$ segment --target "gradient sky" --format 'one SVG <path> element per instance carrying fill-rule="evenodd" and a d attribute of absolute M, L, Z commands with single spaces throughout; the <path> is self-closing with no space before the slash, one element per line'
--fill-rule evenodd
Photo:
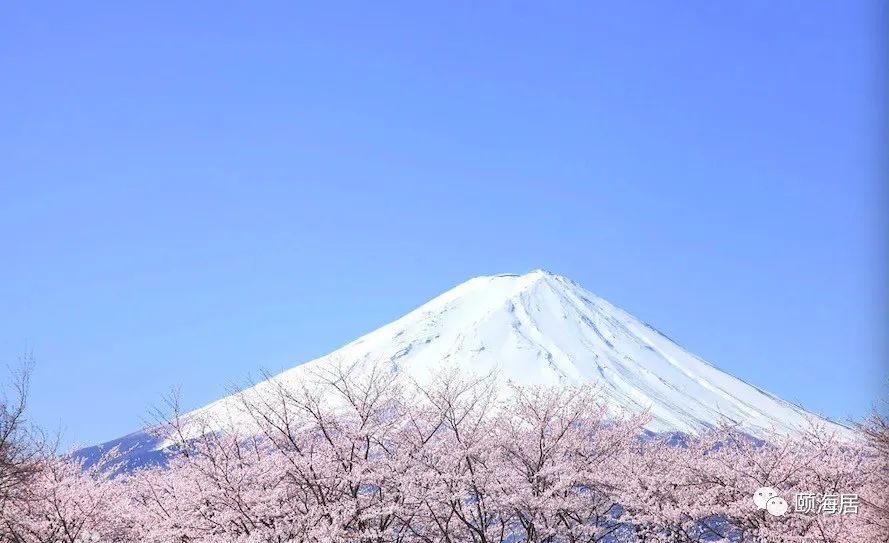
<path fill-rule="evenodd" d="M 840 420 L 865 415 L 885 390 L 885 194 L 881 190 L 884 44 L 886 5 L 880 2 L 700 2 L 590 3 L 412 2 L 294 4 L 194 2 L 6 4 L 0 24 L 0 361 L 12 363 L 26 349 L 39 359 L 33 382 L 32 419 L 50 429 L 61 428 L 64 444 L 101 442 L 137 429 L 164 393 L 179 385 L 187 408 L 202 406 L 264 368 L 277 371 L 326 353 L 400 315 L 472 276 L 546 268 L 574 280 L 648 322 L 720 368 L 812 410 Z"/>

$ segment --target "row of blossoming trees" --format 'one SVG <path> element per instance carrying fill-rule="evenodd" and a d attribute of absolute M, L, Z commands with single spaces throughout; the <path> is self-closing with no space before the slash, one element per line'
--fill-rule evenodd
<path fill-rule="evenodd" d="M 241 431 L 195 431 L 196 419 L 172 415 L 159 430 L 177 444 L 168 465 L 120 472 L 113 454 L 89 468 L 75 460 L 47 455 L 36 458 L 17 492 L 0 497 L 0 541 L 21 543 L 78 542 L 455 542 L 574 542 L 803 541 L 858 542 L 889 541 L 887 427 L 878 416 L 863 428 L 860 441 L 839 440 L 816 431 L 795 439 L 778 437 L 761 444 L 728 427 L 685 439 L 640 438 L 645 417 L 610 418 L 593 388 L 512 388 L 496 391 L 490 379 L 474 379 L 451 372 L 424 386 L 404 384 L 382 371 L 360 377 L 336 369 L 310 386 L 281 387 L 263 394 L 243 394 Z M 755 488 L 771 485 L 791 502 L 794 492 L 858 495 L 858 514 L 787 513 L 779 518 L 756 508 L 751 500 Z"/>

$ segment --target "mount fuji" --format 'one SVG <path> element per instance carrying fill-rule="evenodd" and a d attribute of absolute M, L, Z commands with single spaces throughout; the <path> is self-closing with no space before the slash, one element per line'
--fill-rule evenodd
<path fill-rule="evenodd" d="M 725 422 L 736 424 L 753 436 L 762 436 L 771 431 L 789 435 L 816 423 L 845 434 L 848 428 L 822 418 L 728 374 L 681 347 L 657 330 L 565 277 L 538 270 L 522 275 L 507 274 L 472 278 L 396 320 L 320 358 L 301 364 L 252 387 L 251 393 L 304 382 L 313 371 L 335 362 L 355 365 L 360 370 L 382 362 L 394 371 L 421 381 L 445 365 L 478 374 L 492 372 L 501 380 L 524 384 L 564 385 L 594 382 L 607 403 L 632 413 L 647 409 L 651 417 L 646 429 L 655 432 L 698 432 Z M 88 456 L 118 444 L 140 456 L 158 454 L 164 442 L 140 431 L 115 441 L 80 451 Z M 238 424 L 239 394 L 233 394 L 184 416 Z"/>

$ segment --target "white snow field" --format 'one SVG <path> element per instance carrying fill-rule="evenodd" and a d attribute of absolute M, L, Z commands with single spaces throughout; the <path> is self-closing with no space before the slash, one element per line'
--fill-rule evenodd
<path fill-rule="evenodd" d="M 764 436 L 769 430 L 785 434 L 807 429 L 812 421 L 844 434 L 849 430 L 727 374 L 678 345 L 648 325 L 564 277 L 538 270 L 524 275 L 501 275 L 477 277 L 457 286 L 402 317 L 329 354 L 286 371 L 244 392 L 264 394 L 279 384 L 291 386 L 310 381 L 312 373 L 330 363 L 357 364 L 358 371 L 381 363 L 422 383 L 444 365 L 480 375 L 494 370 L 499 380 L 525 384 L 557 385 L 596 382 L 608 404 L 634 413 L 648 408 L 652 417 L 646 429 L 656 432 L 697 432 L 725 421 L 736 423 L 753 436 Z M 246 424 L 237 395 L 231 395 L 185 416 L 214 420 L 219 425 Z"/>

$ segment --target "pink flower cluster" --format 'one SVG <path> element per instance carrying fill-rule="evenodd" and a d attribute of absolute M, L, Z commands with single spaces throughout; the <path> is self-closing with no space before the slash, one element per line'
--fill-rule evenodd
<path fill-rule="evenodd" d="M 130 542 L 162 543 L 359 542 L 374 543 L 491 542 L 591 542 L 600 541 L 679 542 L 701 541 L 838 542 L 887 542 L 887 459 L 879 447 L 886 431 L 855 442 L 841 441 L 815 430 L 796 439 L 778 437 L 759 444 L 729 426 L 680 441 L 641 437 L 645 417 L 609 417 L 594 388 L 513 387 L 499 393 L 490 381 L 450 373 L 425 386 L 403 384 L 384 371 L 356 378 L 347 371 L 334 371 L 319 386 L 282 388 L 263 396 L 244 394 L 243 409 L 253 423 L 242 432 L 189 433 L 196 421 L 172 416 L 162 430 L 167 438 L 181 438 L 167 467 L 150 467 L 115 475 L 113 454 L 88 470 L 76 461 L 60 457 L 43 458 L 22 498 L 6 502 L 0 512 L 0 541 L 21 543 Z M 798 492 L 858 494 L 862 503 L 858 515 L 814 515 L 793 512 L 775 518 L 752 503 L 753 491 L 768 485 L 789 497 Z"/>

